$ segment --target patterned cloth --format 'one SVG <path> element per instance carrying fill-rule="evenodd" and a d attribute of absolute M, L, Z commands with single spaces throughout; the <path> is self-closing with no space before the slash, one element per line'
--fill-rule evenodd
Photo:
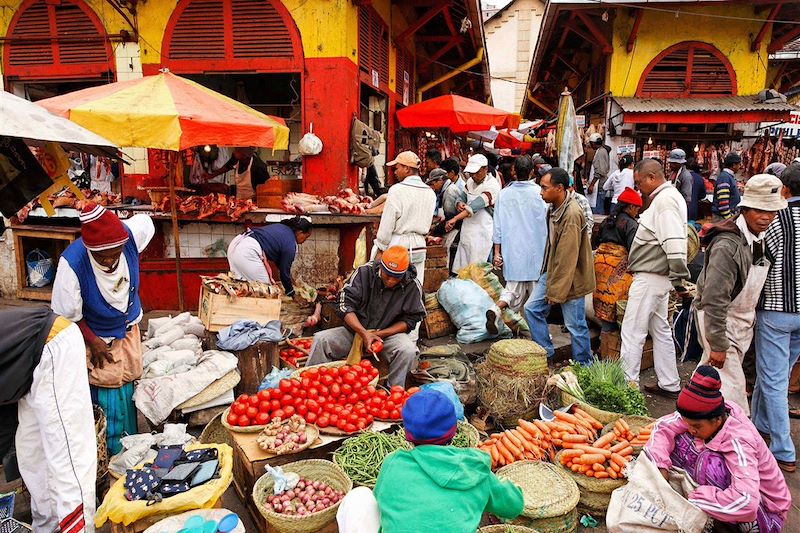
<path fill-rule="evenodd" d="M 763 310 L 796 313 L 800 312 L 800 244 L 798 240 L 800 236 L 800 197 L 793 197 L 788 200 L 789 204 L 787 208 L 780 211 L 770 225 L 765 235 L 766 254 L 771 266 L 758 307 Z"/>
<path fill-rule="evenodd" d="M 90 386 L 92 402 L 101 407 L 106 416 L 107 422 L 107 446 L 109 456 L 118 454 L 122 449 L 120 438 L 126 435 L 132 435 L 137 433 L 137 416 L 133 401 L 134 383 L 128 383 L 118 388 L 106 388 Z"/>
<path fill-rule="evenodd" d="M 593 302 L 595 315 L 598 319 L 608 322 L 617 322 L 616 302 L 622 300 L 627 300 L 629 289 L 634 277 L 628 271 L 627 251 L 624 246 L 610 243 L 601 243 L 596 252 L 594 262 L 595 268 L 596 288 L 593 294 Z"/>
<path fill-rule="evenodd" d="M 682 433 L 675 438 L 675 447 L 670 456 L 673 466 L 684 469 L 698 485 L 711 485 L 725 490 L 731 483 L 731 475 L 724 458 L 720 453 L 708 449 L 698 450 L 694 444 L 694 438 L 688 433 Z M 758 508 L 756 521 L 736 524 L 742 533 L 780 533 L 783 528 L 783 521 L 779 516 L 768 512 L 761 503 Z"/>

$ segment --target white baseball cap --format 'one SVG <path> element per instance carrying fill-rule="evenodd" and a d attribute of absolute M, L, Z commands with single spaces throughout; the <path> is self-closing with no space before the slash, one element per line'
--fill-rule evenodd
<path fill-rule="evenodd" d="M 589 142 L 592 143 L 601 143 L 603 140 L 602 136 L 598 133 L 592 133 L 589 138 Z"/>
<path fill-rule="evenodd" d="M 467 164 L 464 169 L 464 173 L 474 173 L 479 171 L 483 167 L 488 167 L 488 159 L 484 155 L 480 154 L 476 154 L 471 156 L 468 160 Z"/>

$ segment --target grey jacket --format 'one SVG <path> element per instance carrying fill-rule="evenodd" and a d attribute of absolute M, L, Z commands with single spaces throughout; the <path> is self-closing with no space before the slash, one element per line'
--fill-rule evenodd
<path fill-rule="evenodd" d="M 426 313 L 422 295 L 422 287 L 416 276 L 416 268 L 411 265 L 399 284 L 393 289 L 386 288 L 379 276 L 380 264 L 370 261 L 355 270 L 338 296 L 337 314 L 342 318 L 349 312 L 355 313 L 362 325 L 369 330 L 384 329 L 400 321 L 406 322 L 409 332 L 425 317 Z"/>
<path fill-rule="evenodd" d="M 701 244 L 706 246 L 705 263 L 698 280 L 696 306 L 705 313 L 705 335 L 713 351 L 726 351 L 730 345 L 726 332 L 728 308 L 743 288 L 753 262 L 753 254 L 746 239 L 737 226 L 734 217 L 701 232 Z"/>
<path fill-rule="evenodd" d="M 682 166 L 677 173 L 677 175 L 674 181 L 674 186 L 680 191 L 688 207 L 692 202 L 692 197 L 693 177 L 688 169 L 684 166 Z"/>

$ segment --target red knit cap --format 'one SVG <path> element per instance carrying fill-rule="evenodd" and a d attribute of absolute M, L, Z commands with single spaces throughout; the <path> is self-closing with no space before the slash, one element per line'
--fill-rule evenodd
<path fill-rule="evenodd" d="M 643 205 L 642 199 L 640 195 L 636 191 L 629 187 L 626 187 L 622 193 L 619 196 L 617 201 L 620 203 L 624 203 L 640 207 Z"/>
<path fill-rule="evenodd" d="M 80 218 L 83 244 L 89 251 L 101 251 L 119 247 L 126 243 L 129 237 L 126 228 L 115 214 L 96 204 L 89 202 L 84 205 Z"/>
<path fill-rule="evenodd" d="M 716 369 L 707 365 L 702 365 L 697 367 L 689 382 L 679 394 L 677 402 L 677 409 L 681 415 L 691 419 L 708 419 L 723 415 L 725 409 L 724 399 L 720 391 L 721 385 L 720 377 Z"/>

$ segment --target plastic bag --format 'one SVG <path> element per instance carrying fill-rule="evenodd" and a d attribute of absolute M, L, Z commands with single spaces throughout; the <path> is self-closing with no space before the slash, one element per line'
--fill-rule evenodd
<path fill-rule="evenodd" d="M 687 533 L 703 533 L 709 518 L 706 513 L 691 503 L 669 483 L 663 477 L 656 466 L 645 453 L 641 453 L 633 466 L 629 466 L 629 480 L 627 484 L 617 489 L 612 493 L 606 516 L 606 525 L 609 533 L 623 533 L 634 531 L 645 533 L 669 531 Z"/>
<path fill-rule="evenodd" d="M 437 298 L 458 329 L 456 338 L 459 343 L 465 344 L 474 343 L 493 338 L 505 338 L 513 335 L 504 323 L 495 336 L 486 330 L 486 312 L 495 304 L 486 291 L 474 282 L 470 280 L 451 279 L 444 282 L 437 293 Z"/>
<path fill-rule="evenodd" d="M 259 391 L 266 389 L 277 388 L 281 379 L 289 379 L 294 371 L 291 369 L 280 369 L 273 367 L 270 373 L 266 376 L 264 378 L 258 388 Z"/>
<path fill-rule="evenodd" d="M 281 494 L 288 490 L 292 490 L 296 486 L 300 479 L 299 474 L 291 472 L 284 472 L 282 468 L 278 466 L 277 467 L 273 467 L 268 464 L 265 467 L 266 472 L 272 476 L 274 480 L 273 493 L 277 495 Z"/>
<path fill-rule="evenodd" d="M 465 417 L 464 412 L 464 407 L 459 398 L 452 384 L 451 383 L 442 381 L 443 382 L 437 382 L 424 384 L 420 388 L 424 390 L 434 390 L 443 394 L 448 397 L 454 406 L 456 414 L 458 420 L 464 420 Z"/>
<path fill-rule="evenodd" d="M 321 153 L 323 146 L 322 142 L 313 132 L 313 123 L 310 123 L 309 132 L 304 135 L 299 142 L 298 147 L 299 153 L 304 156 L 315 155 Z"/>
<path fill-rule="evenodd" d="M 53 282 L 55 275 L 55 269 L 53 266 L 53 261 L 49 254 L 42 250 L 37 248 L 28 253 L 25 260 L 28 272 L 27 281 L 28 286 L 39 288 L 49 285 Z"/>
<path fill-rule="evenodd" d="M 493 271 L 493 266 L 487 262 L 480 262 L 478 263 L 473 263 L 461 269 L 458 273 L 458 279 L 472 280 L 487 292 L 494 302 L 497 302 L 502 294 L 504 288 L 498 277 Z M 521 314 L 505 308 L 502 313 L 503 322 L 515 333 L 528 332 L 529 328 L 527 322 Z"/>

